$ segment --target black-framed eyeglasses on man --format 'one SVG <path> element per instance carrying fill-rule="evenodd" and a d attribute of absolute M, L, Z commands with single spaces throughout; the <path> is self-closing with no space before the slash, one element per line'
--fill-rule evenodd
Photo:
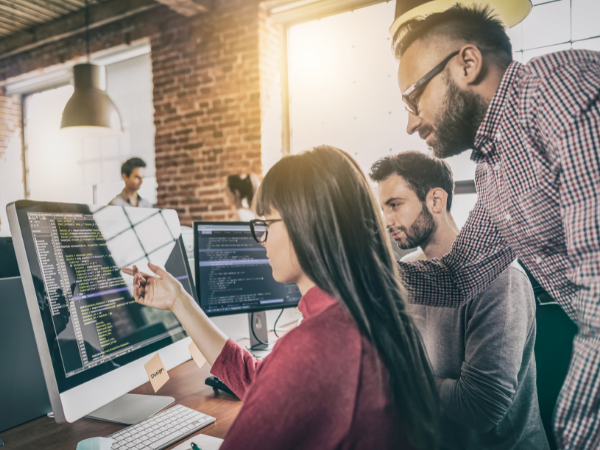
<path fill-rule="evenodd" d="M 431 79 L 444 70 L 447 63 L 454 57 L 460 53 L 460 51 L 456 51 L 447 56 L 446 58 L 420 79 L 416 83 L 411 86 L 402 94 L 402 98 L 405 104 L 405 107 L 408 112 L 416 116 L 420 115 L 419 114 L 418 101 L 420 96 L 418 90 L 422 94 L 422 89 Z"/>
<path fill-rule="evenodd" d="M 284 221 L 281 219 L 272 219 L 268 220 L 260 219 L 254 219 L 249 222 L 251 231 L 253 237 L 257 242 L 261 244 L 265 243 L 267 239 L 268 229 L 269 224 L 276 222 Z"/>

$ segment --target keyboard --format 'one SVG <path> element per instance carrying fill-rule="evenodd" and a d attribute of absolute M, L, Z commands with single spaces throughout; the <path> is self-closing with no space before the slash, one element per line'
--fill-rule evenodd
<path fill-rule="evenodd" d="M 181 405 L 176 405 L 146 420 L 123 429 L 107 437 L 113 439 L 111 450 L 119 449 L 146 450 L 161 450 L 205 427 L 215 422 L 215 418 L 204 414 Z"/>

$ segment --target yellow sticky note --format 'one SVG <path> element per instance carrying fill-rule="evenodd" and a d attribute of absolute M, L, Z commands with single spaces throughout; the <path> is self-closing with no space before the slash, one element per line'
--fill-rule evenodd
<path fill-rule="evenodd" d="M 158 353 L 144 365 L 150 381 L 156 393 L 170 378 L 166 369 Z"/>
<path fill-rule="evenodd" d="M 198 367 L 201 368 L 203 367 L 204 363 L 206 363 L 206 359 L 200 351 L 194 342 L 191 342 L 189 346 L 188 347 L 191 355 Z"/>

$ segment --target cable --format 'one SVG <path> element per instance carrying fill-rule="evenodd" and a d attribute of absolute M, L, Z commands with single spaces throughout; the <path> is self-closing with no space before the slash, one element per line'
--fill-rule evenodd
<path fill-rule="evenodd" d="M 266 343 L 260 340 L 256 335 L 254 329 L 254 313 L 252 313 L 251 318 L 251 324 L 252 326 L 250 328 L 252 333 L 254 337 L 259 343 L 268 347 L 270 343 Z M 254 347 L 250 347 L 251 349 Z"/>
<path fill-rule="evenodd" d="M 88 0 L 85 0 L 85 31 L 86 47 L 86 51 L 88 62 L 89 64 L 90 60 L 90 44 L 89 23 L 89 5 Z"/>
<path fill-rule="evenodd" d="M 278 334 L 277 333 L 277 323 L 281 316 L 284 310 L 285 309 L 282 309 L 275 322 L 273 331 L 274 331 L 275 336 L 279 339 L 280 338 Z"/>

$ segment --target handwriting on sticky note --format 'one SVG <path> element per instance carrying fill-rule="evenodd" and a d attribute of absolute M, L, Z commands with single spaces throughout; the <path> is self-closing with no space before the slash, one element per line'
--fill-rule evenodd
<path fill-rule="evenodd" d="M 150 381 L 155 392 L 157 392 L 170 378 L 166 369 L 158 353 L 144 365 Z"/>
<path fill-rule="evenodd" d="M 204 363 L 206 363 L 206 359 L 200 351 L 194 342 L 191 342 L 189 346 L 188 347 L 191 355 L 198 367 L 201 368 L 203 367 Z"/>

